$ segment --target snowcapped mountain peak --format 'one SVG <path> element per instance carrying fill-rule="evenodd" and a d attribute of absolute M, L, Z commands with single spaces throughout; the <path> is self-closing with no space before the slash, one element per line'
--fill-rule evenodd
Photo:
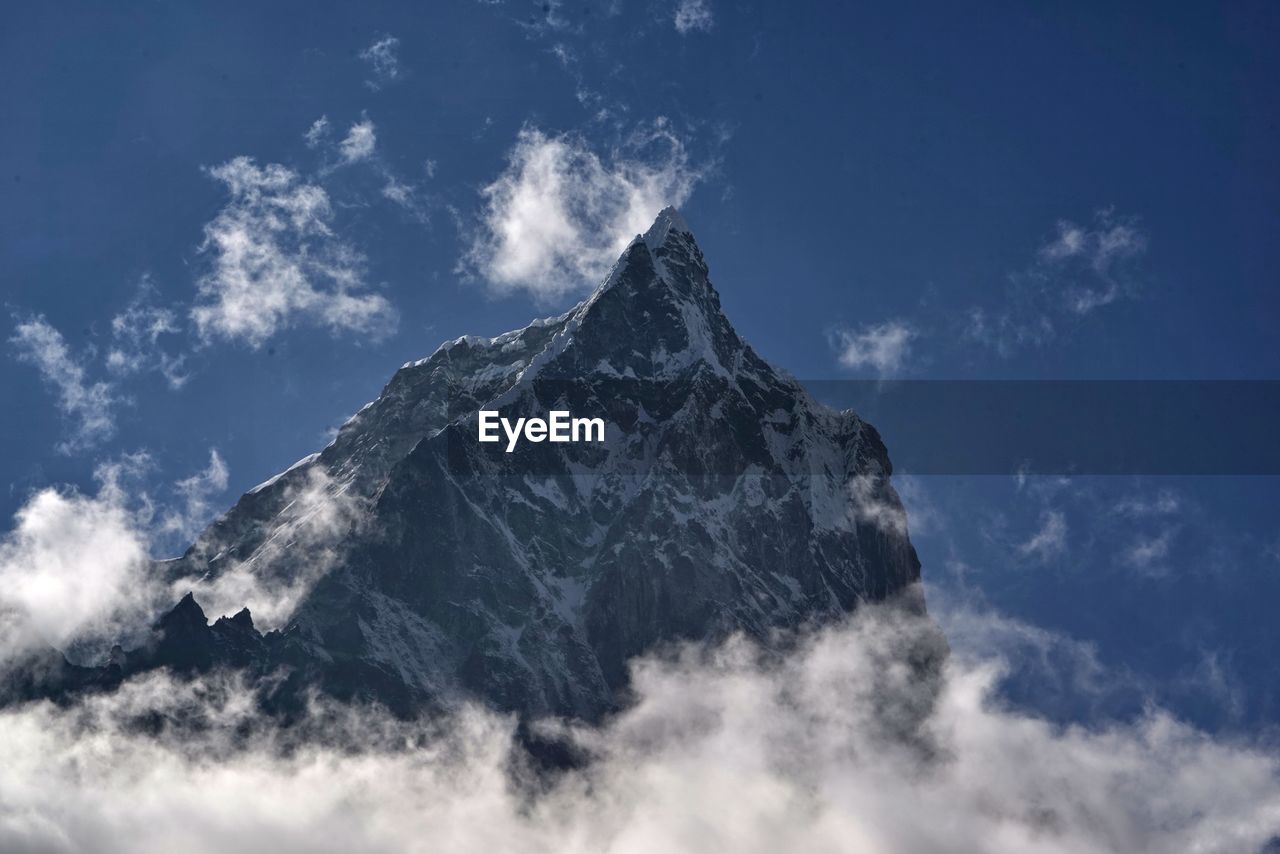
<path fill-rule="evenodd" d="M 520 713 L 598 717 L 612 709 L 628 688 L 628 660 L 664 642 L 742 632 L 764 639 L 775 629 L 842 615 L 863 601 L 912 595 L 920 564 L 902 526 L 886 528 L 851 511 L 850 482 L 863 484 L 859 497 L 901 513 L 887 453 L 876 431 L 852 413 L 835 413 L 813 400 L 798 382 L 761 359 L 726 318 L 700 249 L 681 214 L 669 207 L 627 247 L 604 283 L 572 311 L 493 338 L 463 336 L 397 371 L 379 397 L 350 419 L 327 447 L 246 495 L 165 570 L 174 579 L 199 579 L 196 596 L 215 614 L 231 614 L 248 605 L 256 616 L 206 622 L 194 598 L 161 628 L 169 644 L 130 653 L 128 668 L 248 666 L 265 675 L 287 670 L 298 698 L 314 687 L 337 696 L 374 700 L 408 714 L 467 693 Z M 510 454 L 476 441 L 477 412 L 495 409 L 526 417 L 559 408 L 607 420 L 606 439 L 598 445 L 529 444 Z M 231 602 L 249 588 L 272 594 Z"/>
<path fill-rule="evenodd" d="M 651 228 L 628 245 L 600 287 L 572 313 L 557 341 L 535 360 L 540 373 L 546 365 L 544 376 L 567 378 L 597 374 L 644 379 L 669 379 L 704 365 L 717 375 L 730 376 L 743 364 L 749 347 L 740 339 L 724 315 L 703 255 L 685 221 L 673 207 L 661 211 Z M 757 362 L 753 354 L 747 361 Z"/>
<path fill-rule="evenodd" d="M 692 235 L 692 231 L 676 207 L 668 206 L 659 213 L 650 227 L 644 234 L 642 238 L 651 251 L 655 251 L 665 243 L 670 233 L 674 232 Z"/>

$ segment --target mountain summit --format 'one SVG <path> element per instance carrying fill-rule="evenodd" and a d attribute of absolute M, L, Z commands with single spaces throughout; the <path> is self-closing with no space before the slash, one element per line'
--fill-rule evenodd
<path fill-rule="evenodd" d="M 623 253 L 596 292 L 569 312 L 493 338 L 462 337 L 399 369 L 380 395 L 346 423 L 329 446 L 251 491 L 206 530 L 183 557 L 160 565 L 173 578 L 195 578 L 194 595 L 160 623 L 154 643 L 111 665 L 124 673 L 165 664 L 191 670 L 226 664 L 286 676 L 284 692 L 316 688 L 340 697 L 374 700 L 406 713 L 476 696 L 502 709 L 596 718 L 616 707 L 628 683 L 627 660 L 667 642 L 739 633 L 766 639 L 772 630 L 838 618 L 862 602 L 904 597 L 918 608 L 919 562 L 902 526 L 880 526 L 858 507 L 870 502 L 901 515 L 887 453 L 876 431 L 852 412 L 836 412 L 815 402 L 797 382 L 763 361 L 726 320 L 701 251 L 681 214 L 669 207 Z M 606 420 L 603 444 L 522 444 L 514 453 L 476 440 L 477 411 L 483 409 L 529 417 L 560 408 Z M 208 625 L 196 599 L 215 614 L 254 610 Z M 254 623 L 278 628 L 262 636 Z"/>

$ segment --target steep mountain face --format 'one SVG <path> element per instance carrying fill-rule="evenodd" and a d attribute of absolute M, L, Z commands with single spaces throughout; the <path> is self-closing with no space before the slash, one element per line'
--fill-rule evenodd
<path fill-rule="evenodd" d="M 875 430 L 853 413 L 831 411 L 759 357 L 726 320 L 701 252 L 680 214 L 669 209 L 627 248 L 602 286 L 571 312 L 492 339 L 460 338 L 398 371 L 379 397 L 351 419 L 328 447 L 247 494 L 180 558 L 163 566 L 175 578 L 200 578 L 194 593 L 161 622 L 154 645 L 118 655 L 113 675 L 165 664 L 192 671 L 222 664 L 287 675 L 286 688 L 318 687 L 342 697 L 373 699 L 406 713 L 476 695 L 503 709 L 596 718 L 615 706 L 627 684 L 627 660 L 664 642 L 744 631 L 762 639 L 773 629 L 833 618 L 864 602 L 915 596 L 920 564 L 901 526 L 881 526 L 853 505 L 849 484 L 858 483 L 857 500 L 901 513 L 885 448 Z M 514 451 L 477 441 L 478 409 L 500 410 L 509 419 L 561 409 L 606 420 L 605 443 L 521 443 Z M 272 591 L 270 609 L 282 628 L 262 636 L 246 611 L 209 625 L 196 600 L 233 612 L 237 590 Z"/>

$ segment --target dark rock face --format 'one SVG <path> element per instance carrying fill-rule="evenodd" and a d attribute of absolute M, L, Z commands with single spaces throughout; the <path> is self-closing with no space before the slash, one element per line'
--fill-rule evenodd
<path fill-rule="evenodd" d="M 835 618 L 864 602 L 899 598 L 918 609 L 919 562 L 902 528 L 880 528 L 852 510 L 848 483 L 859 478 L 862 498 L 901 513 L 887 453 L 876 431 L 851 412 L 835 412 L 815 402 L 795 381 L 765 363 L 728 324 L 694 238 L 675 211 L 665 211 L 648 233 L 632 242 L 597 292 L 568 314 L 492 339 L 461 338 L 399 371 L 376 400 L 347 422 L 331 445 L 243 497 L 165 572 L 212 582 L 234 570 L 271 582 L 308 581 L 282 630 L 261 635 L 247 611 L 209 623 L 191 596 L 160 620 L 154 646 L 130 652 L 95 673 L 76 675 L 76 685 L 162 665 L 193 672 L 223 665 L 284 676 L 286 690 L 316 687 L 343 698 L 373 699 L 405 714 L 475 695 L 503 709 L 596 718 L 615 706 L 627 682 L 627 659 L 665 642 L 744 632 L 762 639 L 772 630 Z M 475 413 L 483 407 L 513 418 L 566 408 L 576 416 L 603 417 L 608 425 L 604 444 L 480 444 Z"/>

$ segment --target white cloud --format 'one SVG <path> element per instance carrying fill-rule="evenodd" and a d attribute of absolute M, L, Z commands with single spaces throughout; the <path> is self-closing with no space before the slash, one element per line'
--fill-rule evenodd
<path fill-rule="evenodd" d="M 301 317 L 317 322 L 333 330 L 382 335 L 395 327 L 395 312 L 384 296 L 366 291 L 362 257 L 331 230 L 332 212 L 329 197 L 323 187 L 303 181 L 294 171 L 274 163 L 261 168 L 249 157 L 239 157 L 208 171 L 228 188 L 231 200 L 206 227 L 201 251 L 212 258 L 212 269 L 198 281 L 199 301 L 191 313 L 202 338 L 240 340 L 255 348 Z"/>
<path fill-rule="evenodd" d="M 1176 530 L 1172 528 L 1167 528 L 1155 536 L 1138 536 L 1121 554 L 1121 561 L 1147 574 L 1162 574 L 1164 569 L 1161 565 L 1168 557 Z"/>
<path fill-rule="evenodd" d="M 126 376 L 152 370 L 159 372 L 173 389 L 180 389 L 190 379 L 184 369 L 185 355 L 170 355 L 160 344 L 161 337 L 179 335 L 182 331 L 177 315 L 173 310 L 151 304 L 150 300 L 156 291 L 148 278 L 144 277 L 138 295 L 124 311 L 114 317 L 112 321 L 113 343 L 106 356 L 106 367 L 118 376 Z"/>
<path fill-rule="evenodd" d="M 562 43 L 557 43 L 549 50 L 557 59 L 563 67 L 568 67 L 577 61 L 576 55 L 569 47 Z"/>
<path fill-rule="evenodd" d="M 35 365 L 45 383 L 56 392 L 58 410 L 75 424 L 72 436 L 59 445 L 60 450 L 67 453 L 86 449 L 112 436 L 115 431 L 114 409 L 120 403 L 110 383 L 89 381 L 84 368 L 72 355 L 63 336 L 40 315 L 18 324 L 10 340 L 17 350 L 17 359 Z"/>
<path fill-rule="evenodd" d="M 421 199 L 418 188 L 410 184 L 404 183 L 388 170 L 383 170 L 384 184 L 381 193 L 383 197 L 399 206 L 416 221 L 425 225 L 429 223 L 430 219 L 426 207 Z"/>
<path fill-rule="evenodd" d="M 1124 497 L 1114 503 L 1111 509 L 1116 513 L 1124 516 L 1137 517 L 1164 516 L 1176 513 L 1181 509 L 1182 503 L 1177 494 L 1169 489 L 1161 489 L 1153 495 L 1135 494 Z"/>
<path fill-rule="evenodd" d="M 1040 278 L 1014 274 L 1010 279 L 1011 284 L 1008 304 L 993 310 L 973 306 L 968 311 L 962 333 L 963 339 L 990 347 L 1003 357 L 1009 357 L 1023 347 L 1045 345 L 1056 336 L 1058 329 L 1053 317 L 1040 308 L 1032 308 L 1027 305 L 1025 285 L 1030 278 Z M 1043 290 L 1043 285 L 1037 284 L 1032 290 L 1036 292 Z"/>
<path fill-rule="evenodd" d="M 190 590 L 211 615 L 230 614 L 248 606 L 263 631 L 282 626 L 311 587 L 336 564 L 339 544 L 365 519 L 361 503 L 319 471 L 311 471 L 286 493 L 286 505 L 277 518 L 279 536 L 269 539 L 245 560 L 221 568 L 220 573 L 174 579 L 157 572 L 150 556 L 158 545 L 184 544 L 209 521 L 213 500 L 228 488 L 228 466 L 214 449 L 204 470 L 173 484 L 174 504 L 159 508 L 139 485 L 154 466 L 146 452 L 121 455 L 96 467 L 97 494 L 87 496 L 73 489 L 44 488 L 30 497 L 16 514 L 14 527 L 0 538 L 0 672 L 28 654 L 54 648 L 83 663 L 97 662 L 115 641 L 133 647 L 143 642 L 155 618 Z"/>
<path fill-rule="evenodd" d="M 1100 275 L 1107 275 L 1117 260 L 1133 257 L 1146 251 L 1146 238 L 1131 219 L 1117 221 L 1110 211 L 1104 210 L 1097 213 L 1094 228 L 1078 225 L 1068 220 L 1060 220 L 1057 224 L 1057 236 L 1040 248 L 1039 255 L 1049 261 L 1058 262 L 1070 259 L 1081 259 Z"/>
<path fill-rule="evenodd" d="M 912 533 L 917 536 L 935 534 L 945 527 L 945 521 L 930 493 L 925 486 L 925 478 L 903 473 L 895 473 L 892 480 L 892 485 L 910 521 Z"/>
<path fill-rule="evenodd" d="M 330 131 L 330 123 L 326 115 L 322 115 L 321 117 L 315 120 L 304 135 L 304 139 L 309 148 L 317 148 L 328 135 Z"/>
<path fill-rule="evenodd" d="M 424 225 L 430 222 L 426 200 L 415 185 L 400 179 L 377 155 L 377 132 L 375 124 L 365 115 L 351 126 L 346 135 L 329 150 L 336 151 L 337 159 L 324 167 L 319 174 L 326 177 L 338 167 L 361 163 L 367 164 L 383 181 L 381 196 L 402 208 L 414 219 Z M 318 148 L 327 141 L 329 130 L 328 117 L 321 117 L 306 134 L 309 147 Z M 427 178 L 434 176 L 434 161 L 427 161 Z"/>
<path fill-rule="evenodd" d="M 96 496 L 87 496 L 71 490 L 44 489 L 32 496 L 16 514 L 14 528 L 0 539 L 0 669 L 25 654 L 51 647 L 66 650 L 73 645 L 107 645 L 140 627 L 145 629 L 155 590 L 147 576 L 146 543 L 118 485 L 120 467 L 141 462 L 128 460 L 100 471 L 101 486 Z"/>
<path fill-rule="evenodd" d="M 1222 711 L 1227 720 L 1237 724 L 1245 720 L 1248 690 L 1257 682 L 1242 680 L 1231 666 L 1231 656 L 1223 656 L 1213 650 L 1201 649 L 1195 667 L 1190 672 L 1180 676 L 1176 681 L 1187 693 L 1197 697 L 1211 699 L 1216 707 Z M 1264 849 L 1260 854 L 1269 854 Z"/>
<path fill-rule="evenodd" d="M 634 135 L 625 146 L 602 160 L 581 137 L 570 135 L 549 136 L 535 128 L 523 128 L 509 154 L 506 170 L 482 191 L 486 201 L 481 224 L 462 266 L 480 275 L 500 294 L 524 289 L 538 298 L 555 299 L 598 283 L 633 236 L 646 230 L 662 207 L 684 203 L 703 174 L 691 164 L 684 144 L 662 120 Z"/>
<path fill-rule="evenodd" d="M 400 179 L 377 155 L 377 134 L 375 125 L 366 115 L 352 125 L 345 136 L 335 145 L 339 159 L 321 170 L 321 175 L 327 175 L 339 166 L 366 163 L 383 179 L 381 195 L 406 211 L 413 219 L 425 225 L 430 221 L 426 201 L 416 186 Z M 317 134 L 318 121 L 308 133 L 307 137 L 312 147 L 318 147 L 327 135 L 328 128 L 327 119 L 322 119 L 324 125 Z M 435 169 L 434 161 L 427 161 L 426 169 L 428 178 L 433 177 Z"/>
<path fill-rule="evenodd" d="M 216 449 L 211 449 L 208 465 L 204 470 L 179 481 L 173 486 L 181 501 L 181 506 L 173 508 L 165 514 L 160 525 L 160 533 L 171 535 L 185 545 L 210 521 L 210 500 L 227 489 L 229 478 L 229 471 L 223 459 Z"/>
<path fill-rule="evenodd" d="M 865 474 L 852 476 L 847 485 L 850 513 L 854 521 L 872 525 L 887 533 L 904 537 L 907 533 L 908 516 L 887 478 Z"/>
<path fill-rule="evenodd" d="M 965 338 L 989 346 L 1006 358 L 1025 346 L 1041 346 L 1057 337 L 1070 324 L 1106 305 L 1136 295 L 1139 283 L 1133 265 L 1146 253 L 1147 239 L 1136 218 L 1118 216 L 1109 209 L 1096 211 L 1092 225 L 1080 225 L 1065 219 L 1056 224 L 1055 235 L 1038 249 L 1033 262 L 1025 269 L 1009 274 L 1004 305 L 993 307 L 970 307 L 963 333 Z"/>
<path fill-rule="evenodd" d="M 366 81 L 366 85 L 375 91 L 400 78 L 401 74 L 398 52 L 400 42 L 398 38 L 388 35 L 376 41 L 360 53 L 360 58 L 369 64 L 373 75 L 372 79 Z"/>
<path fill-rule="evenodd" d="M 1069 311 L 1077 315 L 1087 314 L 1124 296 L 1129 288 L 1129 282 L 1120 268 L 1124 264 L 1142 255 L 1146 251 L 1147 242 L 1145 234 L 1139 230 L 1134 218 L 1117 218 L 1110 209 L 1096 212 L 1093 228 L 1064 220 L 1057 222 L 1057 236 L 1040 248 L 1039 257 L 1054 273 L 1056 277 L 1065 276 L 1065 301 Z"/>
<path fill-rule="evenodd" d="M 1149 693 L 1139 685 L 1140 679 L 1128 670 L 1115 671 L 1106 667 L 1099 658 L 1096 645 L 986 609 L 948 599 L 943 589 L 929 588 L 929 611 L 942 627 L 951 653 L 969 666 L 981 667 L 996 659 L 1012 673 L 1034 686 L 1034 704 L 1039 713 L 1070 719 L 1080 718 L 1083 708 L 1090 707 L 1089 716 L 1105 720 L 1108 703 L 1118 698 L 1124 701 L 1149 700 Z"/>
<path fill-rule="evenodd" d="M 361 502 L 347 491 L 347 485 L 336 483 L 319 468 L 311 468 L 298 483 L 287 490 L 285 507 L 273 521 L 277 532 L 245 559 L 198 579 L 186 578 L 172 584 L 172 595 L 175 600 L 190 590 L 210 615 L 231 614 L 246 606 L 250 609 L 258 626 L 264 630 L 281 627 L 313 585 L 336 565 L 342 541 L 367 520 Z"/>
<path fill-rule="evenodd" d="M 1004 666 L 996 660 L 955 656 L 932 678 L 908 659 L 934 642 L 926 628 L 868 607 L 849 623 L 810 636 L 785 655 L 765 655 L 742 641 L 639 662 L 634 668 L 635 703 L 606 724 L 567 731 L 587 755 L 582 768 L 536 779 L 516 758 L 513 721 L 470 707 L 437 724 L 393 721 L 373 712 L 322 705 L 291 729 L 264 726 L 234 680 L 179 683 L 158 674 L 68 707 L 38 704 L 0 710 L 0 849 L 29 851 L 162 852 L 182 837 L 193 851 L 561 852 L 856 851 L 865 854 L 966 851 L 993 854 L 1198 851 L 1207 854 L 1260 850 L 1280 827 L 1280 764 L 1274 754 L 1236 739 L 1215 739 L 1154 710 L 1132 723 L 1062 727 L 1007 707 L 994 693 Z M 133 723 L 150 713 L 162 720 L 197 717 L 202 726 L 144 733 Z"/>
<path fill-rule="evenodd" d="M 881 375 L 902 372 L 911 353 L 912 342 L 919 334 L 912 325 L 900 320 L 891 320 L 883 323 L 865 325 L 856 330 L 837 330 L 832 336 L 833 344 L 838 349 L 838 361 L 842 366 L 853 369 L 869 367 Z"/>
<path fill-rule="evenodd" d="M 369 158 L 373 154 L 376 144 L 375 128 L 373 122 L 367 118 L 363 118 L 360 122 L 353 124 L 339 146 L 340 153 L 347 163 L 354 163 Z"/>
<path fill-rule="evenodd" d="M 682 35 L 695 31 L 701 31 L 706 32 L 712 29 L 714 22 L 712 11 L 705 0 L 679 0 L 674 17 L 675 28 Z"/>
<path fill-rule="evenodd" d="M 1041 514 L 1040 527 L 1030 539 L 1018 546 L 1019 553 L 1027 557 L 1033 557 L 1043 560 L 1048 560 L 1064 552 L 1066 547 L 1067 525 L 1065 516 L 1061 511 L 1048 510 Z"/>
<path fill-rule="evenodd" d="M 409 204 L 412 198 L 412 187 L 402 183 L 393 177 L 388 178 L 382 190 L 382 195 L 386 198 L 394 202 L 403 206 Z"/>

